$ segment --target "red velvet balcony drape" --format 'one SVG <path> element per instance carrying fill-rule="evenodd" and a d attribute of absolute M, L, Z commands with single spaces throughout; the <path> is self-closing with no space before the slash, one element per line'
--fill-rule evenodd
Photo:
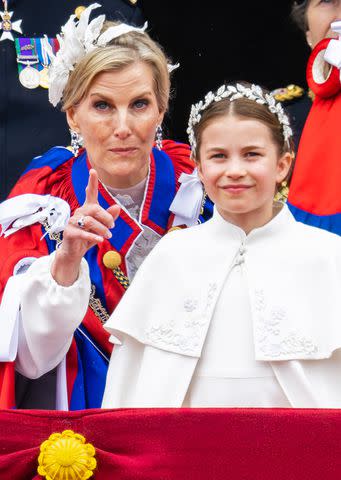
<path fill-rule="evenodd" d="M 0 412 L 0 480 L 37 480 L 41 478 L 36 472 L 40 444 L 49 437 L 51 433 L 70 429 L 85 436 L 96 448 L 97 468 L 93 477 L 97 480 L 111 479 L 128 480 L 268 480 L 335 480 L 341 477 L 341 411 L 335 410 L 235 409 L 178 409 L 126 409 L 120 410 L 92 410 L 76 412 L 63 412 L 4 410 Z"/>

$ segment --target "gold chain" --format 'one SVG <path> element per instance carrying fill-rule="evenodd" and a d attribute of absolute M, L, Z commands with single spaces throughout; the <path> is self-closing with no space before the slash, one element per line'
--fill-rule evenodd
<path fill-rule="evenodd" d="M 205 190 L 204 193 L 201 204 L 200 211 L 200 215 L 203 215 L 204 211 L 205 204 L 207 196 L 207 194 Z"/>
<path fill-rule="evenodd" d="M 129 287 L 130 283 L 130 282 L 127 276 L 125 276 L 122 270 L 118 267 L 116 267 L 116 268 L 112 270 L 115 277 L 124 288 L 126 289 Z"/>
<path fill-rule="evenodd" d="M 89 305 L 92 310 L 103 325 L 107 320 L 108 320 L 110 316 L 105 308 L 97 297 L 95 297 L 95 287 L 92 283 L 89 301 Z"/>

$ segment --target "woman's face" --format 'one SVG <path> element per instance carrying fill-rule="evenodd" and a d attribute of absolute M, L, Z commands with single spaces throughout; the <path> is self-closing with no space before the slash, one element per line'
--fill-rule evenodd
<path fill-rule="evenodd" d="M 246 230 L 263 225 L 272 218 L 273 202 L 276 186 L 283 181 L 289 171 L 291 159 L 289 153 L 279 157 L 278 148 L 272 139 L 271 132 L 268 127 L 258 120 L 230 115 L 226 115 L 212 120 L 202 132 L 200 151 L 199 175 L 209 196 L 216 205 L 219 212 L 225 219 Z"/>
<path fill-rule="evenodd" d="M 105 185 L 118 188 L 127 188 L 135 185 L 141 181 L 148 175 L 149 158 L 155 136 L 156 127 L 162 122 L 163 112 L 159 112 L 157 100 L 154 90 L 154 84 L 152 70 L 146 63 L 137 62 L 120 70 L 104 72 L 96 76 L 86 96 L 79 105 L 71 108 L 66 112 L 70 128 L 76 131 L 83 137 L 89 160 L 93 168 L 97 170 L 100 179 Z"/>
<path fill-rule="evenodd" d="M 306 33 L 307 42 L 311 48 L 314 48 L 318 42 L 327 37 L 337 37 L 337 34 L 331 31 L 330 26 L 333 21 L 341 19 L 341 0 L 310 0 L 307 7 L 306 14 L 308 29 Z"/>

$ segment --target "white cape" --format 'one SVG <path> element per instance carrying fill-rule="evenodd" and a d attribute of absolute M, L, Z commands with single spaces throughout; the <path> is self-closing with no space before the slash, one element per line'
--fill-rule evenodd
<path fill-rule="evenodd" d="M 103 406 L 112 408 L 121 407 L 181 407 L 203 347 L 210 322 L 221 291 L 232 266 L 244 255 L 249 291 L 255 340 L 254 351 L 256 360 L 271 362 L 277 378 L 293 407 L 341 407 L 341 383 L 338 379 L 341 363 L 341 295 L 341 238 L 328 232 L 296 222 L 286 206 L 266 226 L 254 230 L 247 236 L 237 227 L 223 220 L 217 212 L 209 222 L 189 229 L 173 232 L 163 238 L 142 265 L 134 281 L 113 314 L 105 325 L 115 346 L 108 374 Z"/>

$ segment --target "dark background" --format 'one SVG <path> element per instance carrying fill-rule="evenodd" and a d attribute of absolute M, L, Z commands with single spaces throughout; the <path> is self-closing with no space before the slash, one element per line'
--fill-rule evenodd
<path fill-rule="evenodd" d="M 299 31 L 290 19 L 291 1 L 276 0 L 248 1 L 206 1 L 147 1 L 143 3 L 145 14 L 149 21 L 151 35 L 163 45 L 174 63 L 180 62 L 181 67 L 173 73 L 173 100 L 170 107 L 170 114 L 166 120 L 170 135 L 177 139 L 186 140 L 185 131 L 191 104 L 201 99 L 208 91 L 216 88 L 225 81 L 247 80 L 272 89 L 294 83 L 305 87 L 305 66 L 309 53 L 303 32 Z"/>
<path fill-rule="evenodd" d="M 249 80 L 272 89 L 294 83 L 305 86 L 305 65 L 309 52 L 303 35 L 289 20 L 291 1 L 265 0 L 260 2 L 232 1 L 138 0 L 134 7 L 129 0 L 101 0 L 103 12 L 96 10 L 95 14 L 113 12 L 119 3 L 128 21 L 141 19 L 141 11 L 148 20 L 150 35 L 162 44 L 173 62 L 180 62 L 180 68 L 173 73 L 172 98 L 169 113 L 165 119 L 165 137 L 186 141 L 186 126 L 191 104 L 202 98 L 208 91 L 216 88 L 226 80 Z M 13 184 L 32 158 L 48 150 L 52 145 L 69 145 L 69 134 L 63 113 L 54 110 L 47 100 L 47 91 L 42 89 L 28 90 L 19 84 L 14 43 L 6 40 L 0 43 L 0 199 L 5 198 Z M 78 5 L 90 5 L 91 0 L 53 0 L 9 0 L 9 10 L 14 10 L 13 21 L 22 19 L 23 36 L 38 37 L 46 33 L 53 37 Z"/>

